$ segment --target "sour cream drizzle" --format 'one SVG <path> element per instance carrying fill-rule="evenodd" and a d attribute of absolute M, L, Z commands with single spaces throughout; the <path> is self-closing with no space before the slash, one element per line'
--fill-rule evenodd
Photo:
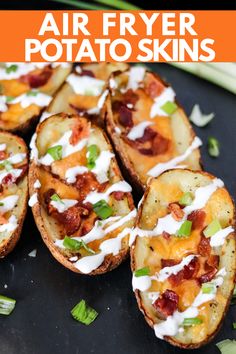
<path fill-rule="evenodd" d="M 187 206 L 183 209 L 184 215 L 183 219 L 181 221 L 177 221 L 173 218 L 171 214 L 167 214 L 167 215 L 163 217 L 158 219 L 158 223 L 153 230 L 144 230 L 139 228 L 135 228 L 132 232 L 130 238 L 130 244 L 132 244 L 137 236 L 142 237 L 154 237 L 162 234 L 163 231 L 167 232 L 170 234 L 175 234 L 179 229 L 190 213 L 196 210 L 201 209 L 204 207 L 211 196 L 218 188 L 223 188 L 224 184 L 222 180 L 215 178 L 211 183 L 203 187 L 196 188 L 194 200 L 191 205 Z"/>
<path fill-rule="evenodd" d="M 174 102 L 175 98 L 175 94 L 174 90 L 170 87 L 166 87 L 161 94 L 154 99 L 154 102 L 151 108 L 150 115 L 151 118 L 153 118 L 158 115 L 161 116 L 168 116 L 168 114 L 160 108 L 167 102 Z"/>
<path fill-rule="evenodd" d="M 172 275 L 176 275 L 179 272 L 192 261 L 195 257 L 195 255 L 190 255 L 188 256 L 183 258 L 181 262 L 179 264 L 162 268 L 156 276 L 157 276 L 157 280 L 161 282 L 165 281 L 168 277 Z"/>
<path fill-rule="evenodd" d="M 215 291 L 208 294 L 204 294 L 201 289 L 200 291 L 194 300 L 191 306 L 184 311 L 183 312 L 175 311 L 172 316 L 168 316 L 166 320 L 154 325 L 155 335 L 162 340 L 164 336 L 173 336 L 177 335 L 179 331 L 179 327 L 183 324 L 184 319 L 189 318 L 194 318 L 198 316 L 199 312 L 198 307 L 207 302 L 213 300 L 216 296 L 217 289 L 216 288 L 222 285 L 224 280 L 223 278 L 226 273 L 225 268 L 222 268 L 217 274 L 215 278 L 210 283 L 215 285 Z"/>
<path fill-rule="evenodd" d="M 117 191 L 124 192 L 131 192 L 132 190 L 131 186 L 125 181 L 120 181 L 116 183 L 115 183 L 108 188 L 104 193 L 94 192 L 90 192 L 85 199 L 84 202 L 85 203 L 89 202 L 90 203 L 94 204 L 103 199 L 107 201 L 109 197 L 110 194 Z"/>
<path fill-rule="evenodd" d="M 16 205 L 19 198 L 19 196 L 17 195 L 11 195 L 1 199 L 0 200 L 0 204 L 4 204 L 2 205 L 0 205 L 0 213 L 3 214 L 13 209 Z"/>
<path fill-rule="evenodd" d="M 145 129 L 149 126 L 154 124 L 153 123 L 149 121 L 143 121 L 132 128 L 129 132 L 127 136 L 129 140 L 135 140 L 139 138 L 143 137 Z"/>
<path fill-rule="evenodd" d="M 1 225 L 0 226 L 0 232 L 10 232 L 14 231 L 17 227 L 17 219 L 15 215 L 11 215 L 9 219 L 8 218 L 8 223 Z"/>
<path fill-rule="evenodd" d="M 70 85 L 73 89 L 76 94 L 81 95 L 96 96 L 100 96 L 103 90 L 104 84 L 105 86 L 105 81 L 97 79 L 92 77 L 86 76 L 79 76 L 74 74 L 70 74 L 67 78 L 66 80 Z"/>
<path fill-rule="evenodd" d="M 179 167 L 177 165 L 187 159 L 187 157 L 191 155 L 193 151 L 202 145 L 202 141 L 197 137 L 195 137 L 192 143 L 183 154 L 176 157 L 172 159 L 167 162 L 161 163 L 159 163 L 147 172 L 147 175 L 152 177 L 156 177 L 158 176 L 165 171 L 169 169 L 174 169 L 172 168 Z"/>
<path fill-rule="evenodd" d="M 14 104 L 21 103 L 19 104 L 23 107 L 21 108 L 26 108 L 30 106 L 32 104 L 34 104 L 40 107 L 43 107 L 48 106 L 52 99 L 52 97 L 46 94 L 39 92 L 38 92 L 34 95 L 23 94 L 15 98 L 8 103 L 9 105 Z"/>
<path fill-rule="evenodd" d="M 63 213 L 64 212 L 68 209 L 76 205 L 78 202 L 77 200 L 69 199 L 61 199 L 61 201 L 50 201 L 50 203 L 59 213 Z"/>
<path fill-rule="evenodd" d="M 220 230 L 212 236 L 211 235 L 210 242 L 210 246 L 213 247 L 218 247 L 223 245 L 227 236 L 231 233 L 234 232 L 234 228 L 231 226 L 229 226 L 225 228 Z"/>
<path fill-rule="evenodd" d="M 133 66 L 128 73 L 129 75 L 128 83 L 125 91 L 132 89 L 133 91 L 137 90 L 144 79 L 146 68 L 142 66 L 140 66 L 136 65 L 138 66 Z"/>

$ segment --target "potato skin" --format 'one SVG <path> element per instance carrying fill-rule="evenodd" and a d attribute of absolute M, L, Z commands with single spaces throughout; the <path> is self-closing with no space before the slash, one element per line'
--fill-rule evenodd
<path fill-rule="evenodd" d="M 44 242 L 50 251 L 54 258 L 64 266 L 72 271 L 76 273 L 82 274 L 67 258 L 63 253 L 63 251 L 61 251 L 55 246 L 51 236 L 47 231 L 44 223 L 43 208 L 40 203 L 36 203 L 32 208 L 33 215 L 37 226 Z M 103 263 L 96 269 L 90 273 L 85 275 L 98 275 L 103 274 L 112 270 L 117 267 L 128 257 L 129 253 L 129 247 L 127 247 L 122 249 L 117 256 L 111 255 L 106 256 Z M 29 169 L 29 192 L 31 197 L 36 191 L 33 185 L 39 176 L 38 174 L 39 168 L 34 161 L 31 161 Z M 134 207 L 133 199 L 131 194 L 127 193 L 127 198 L 130 210 L 132 210 Z M 64 119 L 68 118 L 72 118 L 76 117 L 75 115 L 62 113 L 51 117 L 60 117 Z M 110 149 L 112 149 L 109 141 L 105 134 L 98 126 L 92 125 L 94 129 L 97 129 L 101 131 Z M 117 175 L 121 177 L 121 174 L 118 165 L 116 167 Z M 37 133 L 39 133 L 41 124 L 37 128 Z"/>
<path fill-rule="evenodd" d="M 135 161 L 133 162 L 130 160 L 126 152 L 125 145 L 123 142 L 121 137 L 115 131 L 115 122 L 113 117 L 112 106 L 112 97 L 110 92 L 105 103 L 104 113 L 105 117 L 105 127 L 108 135 L 112 143 L 114 149 L 118 156 L 122 166 L 122 170 L 125 176 L 135 188 L 140 195 L 144 193 L 146 186 L 141 181 L 139 176 L 134 167 Z M 196 135 L 195 134 L 193 129 L 183 109 L 179 103 L 176 100 L 175 102 L 181 110 L 181 116 L 183 124 L 186 126 L 189 132 L 190 142 L 191 143 Z M 196 161 L 198 161 L 198 165 L 197 170 L 202 168 L 201 158 L 199 149 L 195 150 L 196 157 Z M 166 82 L 155 73 L 149 72 L 161 83 L 166 87 L 170 86 Z M 116 77 L 120 73 L 115 73 L 112 77 Z"/>
<path fill-rule="evenodd" d="M 205 345 L 209 343 L 216 335 L 219 331 L 222 325 L 228 309 L 230 305 L 231 300 L 233 293 L 236 280 L 236 260 L 235 258 L 233 271 L 234 275 L 230 282 L 229 287 L 231 287 L 231 291 L 227 299 L 223 314 L 219 323 L 217 327 L 214 332 L 210 333 L 203 341 L 196 343 L 188 343 L 190 344 L 183 343 L 169 336 L 165 336 L 164 340 L 175 346 L 176 346 L 182 349 L 196 349 Z M 134 292 L 140 310 L 143 314 L 146 321 L 151 328 L 153 328 L 155 323 L 151 317 L 150 317 L 141 297 L 140 291 L 136 289 Z M 150 186 L 152 181 L 150 180 L 147 186 L 146 190 L 144 194 L 142 203 L 140 206 L 135 223 L 135 227 L 137 227 L 141 218 L 145 202 L 150 191 Z M 131 259 L 131 268 L 133 272 L 136 270 L 136 261 L 135 250 L 137 237 L 130 249 Z M 188 171 L 192 173 L 196 172 L 211 179 L 215 178 L 214 176 L 204 171 L 192 171 L 188 169 L 185 169 L 181 172 Z M 236 224 L 236 215 L 234 201 L 233 203 L 233 218 L 231 223 L 235 230 Z M 232 252 L 234 255 L 236 252 L 236 234 L 234 230 L 233 236 L 234 244 L 234 248 Z M 157 179 L 166 173 L 170 172 L 170 170 L 162 173 Z M 234 199 L 229 195 L 232 201 Z M 181 171 L 179 168 L 177 171 Z"/>
<path fill-rule="evenodd" d="M 22 179 L 18 184 L 22 185 L 21 187 L 23 196 L 24 196 L 22 203 L 20 206 L 21 211 L 20 214 L 17 219 L 18 219 L 18 226 L 9 238 L 0 244 L 0 258 L 4 258 L 6 256 L 13 250 L 17 243 L 20 237 L 25 217 L 27 212 L 28 198 L 28 179 L 27 172 L 24 177 Z M 27 154 L 27 162 L 28 160 L 28 150 L 25 143 L 23 139 L 19 137 L 8 132 L 0 132 L 0 141 L 2 136 L 10 140 L 10 139 L 15 141 L 17 145 L 21 145 Z"/>

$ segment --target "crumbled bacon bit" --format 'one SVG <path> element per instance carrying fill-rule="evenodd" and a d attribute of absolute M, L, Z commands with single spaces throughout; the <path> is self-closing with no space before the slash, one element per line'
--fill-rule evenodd
<path fill-rule="evenodd" d="M 7 154 L 6 151 L 0 151 L 0 160 L 3 160 L 7 158 Z"/>
<path fill-rule="evenodd" d="M 200 283 L 204 283 L 212 280 L 217 272 L 218 271 L 219 261 L 219 256 L 215 255 L 211 255 L 206 261 L 204 267 L 206 271 L 206 273 L 202 274 L 199 278 Z"/>
<path fill-rule="evenodd" d="M 50 78 L 53 72 L 49 65 L 48 66 L 44 68 L 44 70 L 37 74 L 35 73 L 30 73 L 26 75 L 21 76 L 19 80 L 27 84 L 32 88 L 37 88 L 42 86 L 46 84 Z"/>
<path fill-rule="evenodd" d="M 114 198 L 115 199 L 118 201 L 122 200 L 124 197 L 125 193 L 124 192 L 116 191 L 118 192 L 113 192 L 112 195 Z"/>
<path fill-rule="evenodd" d="M 74 184 L 79 191 L 81 196 L 81 200 L 82 200 L 86 197 L 88 193 L 94 190 L 98 191 L 99 192 L 103 192 L 106 187 L 108 182 L 103 183 L 101 184 L 97 181 L 96 177 L 93 173 L 89 172 L 87 172 L 83 174 L 77 176 L 77 180 L 76 180 L 75 184 Z"/>
<path fill-rule="evenodd" d="M 143 143 L 148 142 L 153 140 L 157 135 L 158 133 L 151 128 L 150 127 L 146 127 L 146 130 L 145 128 L 144 133 L 142 137 L 135 140 L 138 141 L 136 142 Z"/>
<path fill-rule="evenodd" d="M 81 217 L 86 209 L 84 209 L 79 206 L 73 206 L 65 211 L 61 213 L 60 213 L 55 209 L 50 212 L 50 216 L 51 215 L 61 224 L 62 224 L 65 230 L 65 233 L 69 236 L 76 232 L 79 228 L 81 224 Z"/>
<path fill-rule="evenodd" d="M 154 99 L 162 93 L 165 87 L 163 83 L 159 80 L 152 74 L 151 73 L 147 73 L 146 75 L 145 86 L 145 90 L 148 95 L 153 99 Z"/>
<path fill-rule="evenodd" d="M 161 259 L 161 268 L 170 267 L 176 265 L 180 263 L 180 261 L 177 261 L 173 259 Z"/>
<path fill-rule="evenodd" d="M 178 203 L 170 203 L 168 206 L 168 210 L 170 211 L 173 218 L 177 221 L 183 220 L 182 219 L 184 215 L 184 212 L 181 207 Z"/>
<path fill-rule="evenodd" d="M 131 105 L 135 106 L 135 105 L 139 99 L 139 96 L 131 89 L 127 90 L 123 95 L 123 101 L 125 105 L 131 104 Z"/>
<path fill-rule="evenodd" d="M 17 178 L 15 177 L 10 173 L 6 175 L 2 180 L 2 184 L 4 185 L 8 185 L 8 186 L 16 182 Z"/>
<path fill-rule="evenodd" d="M 118 120 L 119 122 L 122 126 L 132 128 L 133 126 L 132 111 L 130 109 L 123 105 L 121 105 L 118 112 L 119 114 Z"/>
<path fill-rule="evenodd" d="M 178 286 L 180 282 L 184 280 L 193 279 L 196 277 L 200 267 L 200 265 L 199 261 L 197 257 L 194 257 L 190 263 L 188 265 L 184 266 L 184 268 L 176 274 L 172 274 L 168 279 L 172 286 Z"/>
<path fill-rule="evenodd" d="M 1 214 L 0 215 L 0 225 L 6 224 L 8 222 L 6 218 Z"/>
<path fill-rule="evenodd" d="M 209 256 L 211 251 L 210 240 L 207 238 L 202 234 L 201 237 L 201 239 L 198 246 L 198 254 L 202 256 Z"/>
<path fill-rule="evenodd" d="M 206 214 L 204 211 L 200 210 L 196 210 L 189 214 L 187 219 L 190 221 L 192 221 L 192 230 L 199 229 L 197 230 L 201 230 L 203 229 L 205 220 Z"/>
<path fill-rule="evenodd" d="M 88 70 L 82 69 L 81 73 L 78 75 L 83 76 L 88 76 L 94 78 L 95 76 L 95 74 L 90 70 Z"/>
<path fill-rule="evenodd" d="M 72 135 L 71 135 L 69 140 L 70 144 L 75 145 L 79 142 L 78 141 L 89 136 L 91 123 L 85 119 L 81 118 L 81 119 L 76 120 L 76 122 L 72 128 Z"/>
<path fill-rule="evenodd" d="M 171 236 L 168 232 L 164 231 L 162 233 L 163 238 L 167 240 L 169 240 Z"/>
<path fill-rule="evenodd" d="M 174 291 L 167 289 L 153 304 L 153 306 L 157 312 L 160 317 L 161 318 L 165 318 L 172 315 L 177 310 L 178 306 L 179 297 Z"/>

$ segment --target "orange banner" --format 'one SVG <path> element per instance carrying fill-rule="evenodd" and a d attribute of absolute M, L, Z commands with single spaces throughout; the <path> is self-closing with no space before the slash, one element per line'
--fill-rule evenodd
<path fill-rule="evenodd" d="M 126 12 L 114 11 L 0 11 L 0 61 L 113 61 L 145 62 L 162 61 L 236 61 L 235 31 L 236 11 L 130 11 Z"/>

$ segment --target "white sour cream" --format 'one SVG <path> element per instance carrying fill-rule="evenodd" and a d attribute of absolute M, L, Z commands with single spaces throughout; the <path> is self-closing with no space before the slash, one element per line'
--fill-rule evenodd
<path fill-rule="evenodd" d="M 30 208 L 31 207 L 32 207 L 38 203 L 38 196 L 36 192 L 30 197 L 28 204 Z"/>
<path fill-rule="evenodd" d="M 10 171 L 2 170 L 0 173 L 0 183 L 2 183 L 2 181 L 6 176 L 11 175 L 12 175 L 14 179 L 16 179 L 21 175 L 22 171 L 21 169 L 11 169 Z"/>
<path fill-rule="evenodd" d="M 69 199 L 61 199 L 61 201 L 55 201 L 51 200 L 50 203 L 59 213 L 63 213 L 64 212 L 68 209 L 76 205 L 78 202 L 77 200 Z"/>
<path fill-rule="evenodd" d="M 17 227 L 18 223 L 17 225 L 17 219 L 15 215 L 11 215 L 9 219 L 8 218 L 8 223 L 1 225 L 0 226 L 0 232 L 10 232 L 14 231 Z"/>
<path fill-rule="evenodd" d="M 9 109 L 8 108 L 6 101 L 6 96 L 2 95 L 0 95 L 0 112 L 5 112 Z"/>
<path fill-rule="evenodd" d="M 109 197 L 110 194 L 117 191 L 124 192 L 131 192 L 132 190 L 131 186 L 126 182 L 124 181 L 120 181 L 116 183 L 115 183 L 107 189 L 104 193 L 94 192 L 90 192 L 85 199 L 84 202 L 85 203 L 89 202 L 90 203 L 94 204 L 103 199 L 103 200 L 107 201 Z"/>
<path fill-rule="evenodd" d="M 23 94 L 15 98 L 8 103 L 10 104 L 14 104 L 21 103 L 19 104 L 23 107 L 21 108 L 26 108 L 30 106 L 32 104 L 34 104 L 40 107 L 43 107 L 48 106 L 52 99 L 52 97 L 43 93 L 39 92 L 38 91 L 36 95 L 31 95 Z"/>
<path fill-rule="evenodd" d="M 0 151 L 5 151 L 6 149 L 6 144 L 4 143 L 2 144 L 0 144 Z"/>
<path fill-rule="evenodd" d="M 19 196 L 17 195 L 10 195 L 12 196 L 8 196 L 2 199 L 0 199 L 0 204 L 2 204 L 4 205 L 0 205 L 0 213 L 3 214 L 13 209 L 16 205 L 19 198 Z"/>
<path fill-rule="evenodd" d="M 174 90 L 170 87 L 168 87 L 164 89 L 164 90 L 161 94 L 154 99 L 154 102 L 151 108 L 150 115 L 151 118 L 153 118 L 158 115 L 161 116 L 167 116 L 169 115 L 160 108 L 167 102 L 174 102 L 175 98 L 175 94 Z"/>
<path fill-rule="evenodd" d="M 231 233 L 234 232 L 234 228 L 231 226 L 225 228 L 220 230 L 213 235 L 210 239 L 210 243 L 211 247 L 218 247 L 223 245 L 227 236 Z"/>
<path fill-rule="evenodd" d="M 144 79 L 146 68 L 142 66 L 140 66 L 136 65 L 138 66 L 133 66 L 130 70 L 128 74 L 129 74 L 128 85 L 127 83 L 126 91 L 130 89 L 131 89 L 134 91 L 138 89 L 140 84 Z"/>
<path fill-rule="evenodd" d="M 129 140 L 135 140 L 139 138 L 143 137 L 145 129 L 149 126 L 154 124 L 153 123 L 148 121 L 144 121 L 131 128 L 127 136 Z"/>
<path fill-rule="evenodd" d="M 178 273 L 194 259 L 195 255 L 190 255 L 188 256 L 183 258 L 181 262 L 179 264 L 172 266 L 168 266 L 161 269 L 157 275 L 157 280 L 161 282 L 165 281 L 168 277 L 172 275 L 176 275 Z"/>
<path fill-rule="evenodd" d="M 177 165 L 187 159 L 187 157 L 191 155 L 193 151 L 202 145 L 202 141 L 197 137 L 195 137 L 192 143 L 184 153 L 184 154 L 178 156 L 172 159 L 167 162 L 163 163 L 159 163 L 147 172 L 147 175 L 152 177 L 156 177 L 163 173 L 164 171 L 178 167 Z"/>
<path fill-rule="evenodd" d="M 66 80 L 73 89 L 75 93 L 79 95 L 83 95 L 100 96 L 103 90 L 104 84 L 105 86 L 105 81 L 97 79 L 92 77 L 86 76 L 79 76 L 74 74 L 70 74 L 67 78 Z"/>
<path fill-rule="evenodd" d="M 67 183 L 75 183 L 76 181 L 76 176 L 79 175 L 83 174 L 87 172 L 88 172 L 88 168 L 84 166 L 77 166 L 70 168 L 66 170 L 65 176 Z"/>
<path fill-rule="evenodd" d="M 39 180 L 37 179 L 34 183 L 33 187 L 36 189 L 39 189 L 41 186 L 41 184 Z"/>
<path fill-rule="evenodd" d="M 146 291 L 151 287 L 152 281 L 151 277 L 149 276 L 144 276 L 136 277 L 133 273 L 132 282 L 133 291 L 138 290 L 142 291 Z"/>

